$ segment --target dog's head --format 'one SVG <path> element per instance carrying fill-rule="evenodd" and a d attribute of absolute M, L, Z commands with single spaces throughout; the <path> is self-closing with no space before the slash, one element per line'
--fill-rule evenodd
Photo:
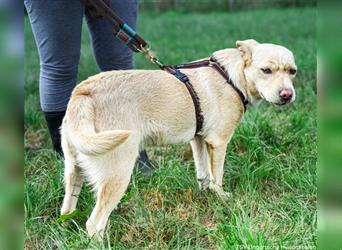
<path fill-rule="evenodd" d="M 271 44 L 261 44 L 252 39 L 241 41 L 236 41 L 236 46 L 240 52 L 245 64 L 244 70 L 244 74 L 248 84 L 251 84 L 260 96 L 269 102 L 280 106 L 295 101 L 295 91 L 293 85 L 293 81 L 297 73 L 297 69 L 292 52 L 286 48 L 282 46 Z"/>

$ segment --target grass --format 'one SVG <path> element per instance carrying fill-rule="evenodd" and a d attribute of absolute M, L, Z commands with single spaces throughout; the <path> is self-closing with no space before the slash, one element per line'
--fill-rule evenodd
<path fill-rule="evenodd" d="M 232 193 L 233 197 L 227 202 L 222 202 L 209 191 L 200 192 L 197 186 L 193 160 L 187 156 L 188 145 L 178 145 L 149 149 L 149 154 L 157 168 L 149 178 L 135 172 L 128 190 L 116 210 L 112 213 L 104 242 L 98 243 L 89 240 L 85 232 L 85 222 L 94 205 L 94 199 L 89 187 L 83 188 L 78 205 L 80 211 L 65 227 L 57 221 L 63 196 L 63 162 L 52 151 L 43 117 L 40 111 L 38 94 L 39 62 L 28 20 L 25 20 L 26 53 L 25 59 L 25 244 L 27 249 L 74 249 L 99 248 L 138 249 L 143 248 L 168 249 L 239 249 L 263 247 L 276 248 L 316 246 L 316 53 L 315 42 L 315 9 L 311 8 L 262 10 L 248 12 L 197 14 L 183 14 L 172 12 L 162 14 L 152 13 L 140 13 L 138 31 L 151 43 L 161 60 L 170 63 L 180 63 L 205 57 L 215 50 L 234 46 L 236 40 L 251 38 L 264 42 L 278 43 L 286 46 L 294 52 L 299 70 L 296 84 L 297 100 L 293 105 L 280 109 L 265 103 L 257 108 L 250 107 L 241 125 L 234 135 L 226 155 L 224 182 L 224 188 Z M 83 33 L 79 80 L 98 72 L 91 53 L 87 31 Z M 136 68 L 154 68 L 139 54 L 136 58 Z"/>

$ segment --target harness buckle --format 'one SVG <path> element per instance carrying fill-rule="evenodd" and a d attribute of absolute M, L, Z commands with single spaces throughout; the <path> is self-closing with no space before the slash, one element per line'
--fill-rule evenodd
<path fill-rule="evenodd" d="M 188 79 L 187 75 L 183 74 L 180 70 L 176 69 L 175 68 L 175 72 L 173 74 L 174 76 L 180 80 L 180 81 L 185 82 L 189 81 L 189 77 Z"/>

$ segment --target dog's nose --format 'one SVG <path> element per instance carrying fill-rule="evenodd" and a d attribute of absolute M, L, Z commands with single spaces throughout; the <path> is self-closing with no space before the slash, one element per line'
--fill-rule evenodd
<path fill-rule="evenodd" d="M 293 91 L 290 89 L 284 89 L 280 91 L 279 94 L 280 98 L 284 101 L 288 101 L 292 98 L 293 94 Z"/>

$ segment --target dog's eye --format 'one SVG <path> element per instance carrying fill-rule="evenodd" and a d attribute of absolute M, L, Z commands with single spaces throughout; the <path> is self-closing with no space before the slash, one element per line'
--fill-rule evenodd
<path fill-rule="evenodd" d="M 272 72 L 273 71 L 269 68 L 261 68 L 261 71 L 266 74 L 271 74 Z"/>
<path fill-rule="evenodd" d="M 294 75 L 298 72 L 297 71 L 296 69 L 289 69 L 289 74 Z"/>

